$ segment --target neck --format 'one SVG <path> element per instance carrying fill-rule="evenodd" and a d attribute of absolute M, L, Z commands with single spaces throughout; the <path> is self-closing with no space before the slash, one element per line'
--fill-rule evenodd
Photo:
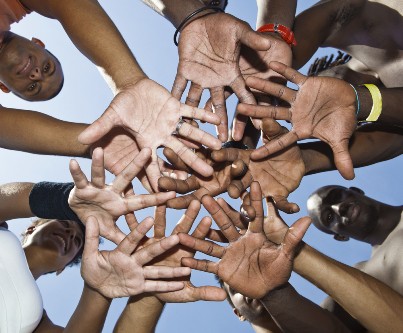
<path fill-rule="evenodd" d="M 380 206 L 379 215 L 377 223 L 374 229 L 369 236 L 364 239 L 363 241 L 372 245 L 373 246 L 381 245 L 389 235 L 396 227 L 400 222 L 403 206 L 390 206 L 384 204 Z"/>

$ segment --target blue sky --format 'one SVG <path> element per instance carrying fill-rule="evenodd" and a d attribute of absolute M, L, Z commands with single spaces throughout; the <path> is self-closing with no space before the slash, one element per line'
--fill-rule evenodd
<path fill-rule="evenodd" d="M 1 105 L 8 107 L 39 111 L 64 120 L 88 123 L 98 118 L 112 99 L 112 94 L 95 67 L 74 47 L 57 21 L 31 14 L 18 24 L 12 26 L 12 31 L 27 37 L 35 36 L 43 40 L 52 52 L 59 57 L 65 71 L 65 84 L 62 93 L 52 101 L 33 103 L 24 102 L 11 95 L 1 95 Z M 139 1 L 127 0 L 112 1 L 100 0 L 101 4 L 115 22 L 145 72 L 151 78 L 170 89 L 175 75 L 178 57 L 177 50 L 172 41 L 174 29 L 170 24 Z M 392 205 L 401 205 L 401 186 L 400 176 L 403 164 L 401 156 L 392 161 L 356 170 L 356 178 L 352 181 L 346 181 L 336 171 L 305 177 L 300 186 L 289 198 L 300 205 L 301 212 L 292 216 L 282 214 L 287 223 L 292 224 L 297 218 L 306 215 L 306 198 L 318 187 L 331 184 L 361 187 L 369 196 Z M 198 302 L 187 304 L 167 304 L 156 332 L 232 332 L 253 332 L 249 324 L 239 322 L 226 303 Z M 68 166 L 69 157 L 42 156 L 0 149 L 1 167 L 0 184 L 17 181 L 39 182 L 44 180 L 66 182 L 71 181 Z M 78 268 L 67 269 L 59 276 L 50 275 L 40 278 L 38 282 L 43 295 L 45 308 L 50 318 L 57 324 L 65 325 L 79 300 L 83 284 Z M 341 243 L 311 227 L 305 238 L 306 242 L 336 259 L 351 264 L 367 259 L 370 255 L 370 246 L 353 241 Z M 254 1 L 231 0 L 227 11 L 255 27 L 256 7 Z M 300 293 L 319 304 L 326 295 L 298 276 L 293 276 L 291 281 Z M 125 305 L 127 299 L 118 299 L 113 301 L 105 326 L 104 332 L 112 332 L 113 326 Z M 195 285 L 216 284 L 212 276 L 205 273 L 194 272 L 191 279 Z M 30 219 L 21 219 L 8 224 L 17 235 L 28 225 Z M 170 210 L 168 214 L 168 228 L 172 229 L 181 216 L 181 212 Z M 152 209 L 145 209 L 136 214 L 139 219 L 153 214 Z M 88 175 L 90 164 L 88 160 L 79 159 L 79 163 Z M 306 8 L 317 1 L 301 1 L 298 10 Z M 236 103 L 235 99 L 230 99 L 228 103 L 229 114 L 233 111 Z M 136 186 L 137 194 L 143 191 L 137 181 Z M 111 244 L 104 242 L 102 248 L 110 248 Z M 319 54 L 327 54 L 332 50 L 321 50 Z M 231 200 L 235 207 L 239 207 L 239 202 Z M 198 220 L 207 213 L 203 211 L 199 216 Z M 214 131 L 213 127 L 208 127 L 209 131 Z M 124 221 L 119 221 L 120 225 L 124 226 Z M 108 181 L 113 179 L 109 174 Z"/>

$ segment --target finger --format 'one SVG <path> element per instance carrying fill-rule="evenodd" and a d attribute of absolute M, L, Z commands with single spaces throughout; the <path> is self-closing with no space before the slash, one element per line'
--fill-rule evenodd
<path fill-rule="evenodd" d="M 249 219 L 247 219 L 244 215 L 237 211 L 227 203 L 224 199 L 218 197 L 217 202 L 221 207 L 227 216 L 229 216 L 231 220 L 234 224 L 237 227 L 241 229 L 247 229 L 249 223 Z"/>
<path fill-rule="evenodd" d="M 234 148 L 224 148 L 219 150 L 211 152 L 211 157 L 214 161 L 219 162 L 233 162 L 239 159 L 241 159 L 241 150 Z"/>
<path fill-rule="evenodd" d="M 112 184 L 113 188 L 116 193 L 123 193 L 126 188 L 130 184 L 137 174 L 143 170 L 146 164 L 149 160 L 151 156 L 152 151 L 148 148 L 143 148 L 128 165 L 127 167 L 116 176 Z"/>
<path fill-rule="evenodd" d="M 195 300 L 214 301 L 222 301 L 226 299 L 226 293 L 222 288 L 211 286 L 203 286 L 201 287 L 195 287 L 193 290 L 193 297 Z"/>
<path fill-rule="evenodd" d="M 85 175 L 82 171 L 80 167 L 80 166 L 76 160 L 72 159 L 69 164 L 70 173 L 73 179 L 75 185 L 77 189 L 82 189 L 86 187 L 89 183 Z"/>
<path fill-rule="evenodd" d="M 152 153 L 151 161 L 148 162 L 145 167 L 145 171 L 147 175 L 147 177 L 154 191 L 157 192 L 159 191 L 158 186 L 158 180 L 161 176 L 161 174 L 158 162 L 158 157 L 155 150 Z"/>
<path fill-rule="evenodd" d="M 146 266 L 143 268 L 144 276 L 147 279 L 156 279 L 173 278 L 186 276 L 191 274 L 191 269 L 187 267 L 180 267 L 158 266 Z"/>
<path fill-rule="evenodd" d="M 281 84 L 275 83 L 271 81 L 265 80 L 255 77 L 248 77 L 246 82 L 249 87 L 255 89 L 262 91 L 274 97 L 279 98 L 291 104 L 291 103 L 295 101 L 297 92 Z M 252 103 L 247 103 L 250 104 Z"/>
<path fill-rule="evenodd" d="M 200 186 L 196 177 L 192 176 L 185 180 L 175 179 L 173 179 L 169 177 L 162 177 L 158 180 L 158 184 L 161 189 L 165 190 L 174 191 L 178 193 L 183 194 L 193 191 L 199 188 Z"/>
<path fill-rule="evenodd" d="M 205 239 L 211 229 L 212 220 L 211 218 L 206 216 L 205 218 L 204 216 L 197 226 L 191 236 L 200 239 Z"/>
<path fill-rule="evenodd" d="M 153 225 L 154 221 L 151 217 L 148 217 L 141 223 L 122 240 L 118 246 L 117 249 L 121 252 L 127 255 L 131 255 L 138 245 L 139 242 L 145 237 L 146 233 L 150 230 Z"/>
<path fill-rule="evenodd" d="M 240 236 L 234 225 L 230 219 L 225 213 L 219 204 L 209 195 L 205 195 L 202 199 L 202 203 L 207 210 L 211 215 L 227 239 L 231 242 L 237 240 Z"/>
<path fill-rule="evenodd" d="M 235 199 L 240 197 L 241 194 L 249 187 L 253 180 L 251 173 L 249 171 L 239 180 L 232 180 L 229 186 L 228 187 L 228 193 L 230 197 Z"/>
<path fill-rule="evenodd" d="M 183 265 L 190 268 L 202 271 L 213 273 L 213 274 L 217 274 L 218 270 L 218 265 L 215 263 L 208 260 L 198 260 L 193 258 L 187 257 L 183 257 L 181 260 L 182 265 Z"/>
<path fill-rule="evenodd" d="M 265 135 L 267 139 L 271 140 L 279 136 L 288 132 L 288 128 L 287 130 L 286 128 L 281 126 L 278 122 L 273 119 L 267 118 L 266 118 L 262 120 L 262 131 L 264 135 Z"/>
<path fill-rule="evenodd" d="M 340 142 L 339 142 L 332 146 L 331 147 L 333 151 L 334 156 L 334 160 L 336 168 L 338 169 L 340 173 L 345 179 L 350 180 L 354 179 L 355 176 L 354 171 L 353 165 L 350 154 L 349 155 L 348 144 L 348 140 L 344 140 Z"/>
<path fill-rule="evenodd" d="M 159 239 L 165 237 L 166 227 L 166 206 L 164 205 L 160 205 L 155 207 L 154 216 L 154 238 Z"/>
<path fill-rule="evenodd" d="M 179 281 L 160 281 L 147 280 L 144 284 L 144 292 L 150 292 L 148 293 L 159 292 L 169 292 L 176 291 L 180 290 L 184 288 L 184 283 Z"/>
<path fill-rule="evenodd" d="M 240 141 L 243 137 L 244 132 L 249 118 L 246 116 L 242 115 L 237 112 L 236 113 L 233 121 L 232 130 L 233 128 L 232 134 L 232 138 L 236 141 Z"/>
<path fill-rule="evenodd" d="M 275 61 L 274 61 L 269 64 L 270 68 L 283 76 L 289 81 L 299 86 L 302 86 L 306 81 L 308 77 L 304 75 L 303 75 L 296 70 L 282 63 Z"/>
<path fill-rule="evenodd" d="M 179 243 L 179 237 L 176 235 L 171 235 L 170 237 L 164 238 L 157 242 L 147 246 L 138 251 L 134 254 L 136 257 L 137 262 L 141 265 L 144 265 L 149 262 L 153 259 L 167 251 L 175 246 Z"/>
<path fill-rule="evenodd" d="M 167 159 L 168 161 L 175 169 L 189 172 L 190 171 L 188 167 L 186 165 L 172 149 L 165 147 L 163 151 L 163 153 Z"/>
<path fill-rule="evenodd" d="M 166 203 L 169 199 L 175 198 L 176 193 L 172 191 L 170 192 L 161 192 L 153 194 L 139 195 L 133 196 L 135 197 L 125 198 L 124 201 L 128 211 L 134 211 L 142 209 L 148 207 L 159 205 Z"/>
<path fill-rule="evenodd" d="M 119 117 L 110 105 L 107 109 L 102 115 L 102 116 L 95 121 L 82 132 L 78 137 L 78 141 L 84 144 L 88 145 L 94 143 L 100 139 L 110 131 L 113 127 L 122 124 Z"/>
<path fill-rule="evenodd" d="M 105 185 L 105 177 L 104 160 L 104 156 L 103 149 L 99 147 L 94 150 L 92 155 L 91 172 L 91 181 L 92 185 L 98 188 L 103 188 Z"/>
<path fill-rule="evenodd" d="M 194 191 L 193 193 L 189 194 L 183 196 L 168 200 L 167 205 L 168 208 L 179 209 L 185 209 L 189 206 L 191 202 L 199 199 L 194 195 Z"/>
<path fill-rule="evenodd" d="M 131 232 L 132 231 L 139 225 L 139 224 L 136 217 L 135 217 L 134 213 L 127 213 L 129 214 L 125 214 L 125 220 Z"/>
<path fill-rule="evenodd" d="M 277 138 L 272 140 L 265 145 L 256 150 L 251 153 L 250 157 L 254 160 L 258 160 L 268 156 L 284 149 L 290 146 L 296 142 L 297 142 L 299 138 L 298 137 L 294 131 L 290 131 L 290 132 L 283 135 Z"/>
<path fill-rule="evenodd" d="M 231 176 L 232 178 L 236 178 L 245 176 L 248 171 L 248 168 L 246 164 L 243 160 L 237 160 L 232 163 L 230 171 L 231 172 Z"/>
<path fill-rule="evenodd" d="M 190 204 L 184 215 L 181 218 L 173 230 L 172 234 L 177 234 L 181 232 L 184 233 L 189 233 L 190 229 L 191 229 L 196 218 L 200 210 L 201 205 L 199 201 L 193 200 Z"/>
<path fill-rule="evenodd" d="M 273 118 L 279 120 L 291 120 L 291 112 L 289 108 L 282 107 L 273 105 L 267 106 L 254 105 L 246 104 L 238 104 L 237 110 L 240 114 L 254 118 Z"/>
<path fill-rule="evenodd" d="M 205 146 L 209 147 L 213 149 L 220 149 L 221 147 L 221 141 L 216 138 L 212 135 L 200 129 L 186 123 L 184 123 L 181 127 L 178 132 L 180 136 L 191 140 L 195 142 L 197 142 Z"/>
<path fill-rule="evenodd" d="M 221 246 L 210 241 L 203 240 L 201 239 L 195 238 L 184 233 L 179 233 L 181 234 L 178 234 L 180 241 L 181 244 L 189 248 L 217 258 L 221 258 L 224 254 L 225 252 L 225 248 Z"/>
<path fill-rule="evenodd" d="M 192 169 L 197 172 L 204 177 L 208 177 L 212 175 L 214 171 L 213 168 L 200 158 L 193 152 L 176 138 L 172 137 L 170 141 L 167 145 L 170 148 L 177 154 L 178 154 L 181 159 Z"/>
<path fill-rule="evenodd" d="M 198 107 L 198 106 L 200 102 L 203 91 L 203 88 L 199 85 L 193 82 L 192 81 L 189 90 L 188 95 L 186 99 L 186 105 L 188 105 L 194 107 Z"/>
<path fill-rule="evenodd" d="M 255 233 L 262 233 L 263 231 L 263 225 L 264 213 L 262 199 L 262 193 L 261 188 L 258 182 L 255 181 L 251 183 L 250 190 L 250 195 L 251 205 L 255 212 L 255 217 L 251 220 L 249 224 L 248 231 Z"/>
<path fill-rule="evenodd" d="M 100 232 L 101 236 L 109 240 L 114 243 L 114 244 L 119 245 L 122 241 L 127 235 L 121 231 L 119 227 L 115 225 L 113 228 L 109 228 L 105 230 L 103 229 L 102 228 Z"/>
<path fill-rule="evenodd" d="M 206 238 L 216 242 L 226 243 L 230 242 L 228 240 L 220 230 L 212 229 L 210 229 L 206 236 Z"/>
<path fill-rule="evenodd" d="M 220 117 L 220 123 L 217 128 L 218 139 L 222 142 L 226 142 L 228 139 L 228 119 L 225 101 L 224 91 L 223 87 L 216 87 L 210 89 L 211 99 L 212 103 L 213 111 L 216 114 Z"/>
<path fill-rule="evenodd" d="M 187 85 L 187 80 L 181 74 L 177 74 L 174 81 L 171 91 L 171 93 L 179 102 Z"/>
<path fill-rule="evenodd" d="M 273 196 L 274 201 L 277 208 L 278 209 L 288 214 L 291 214 L 299 212 L 300 208 L 299 207 L 296 203 L 290 203 L 285 196 L 275 196 L 277 195 Z"/>
<path fill-rule="evenodd" d="M 91 258 L 94 258 L 98 251 L 99 241 L 99 225 L 97 219 L 93 216 L 89 216 L 86 222 L 85 235 L 85 241 L 83 253 L 83 260 Z"/>
<path fill-rule="evenodd" d="M 215 125 L 219 125 L 220 124 L 220 120 L 219 116 L 213 113 L 207 112 L 205 110 L 194 107 L 189 106 L 185 104 L 181 104 L 180 107 L 180 115 L 187 118 L 201 120 Z"/>
<path fill-rule="evenodd" d="M 263 37 L 265 36 L 254 31 L 248 26 L 242 32 L 242 36 L 241 34 L 240 39 L 241 43 L 255 50 L 260 50 L 262 51 L 269 50 L 271 46 L 271 44 L 270 40 L 265 37 Z"/>
<path fill-rule="evenodd" d="M 288 230 L 285 236 L 282 245 L 282 251 L 288 258 L 293 259 L 295 251 L 298 245 L 302 239 L 311 223 L 311 217 L 303 217 L 296 221 Z"/>

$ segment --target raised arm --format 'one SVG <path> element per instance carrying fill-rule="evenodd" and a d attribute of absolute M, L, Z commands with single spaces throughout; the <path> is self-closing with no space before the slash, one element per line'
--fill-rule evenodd
<path fill-rule="evenodd" d="M 0 185 L 0 222 L 4 222 L 8 220 L 20 218 L 30 217 L 34 216 L 30 208 L 29 201 L 29 195 L 35 183 L 21 182 L 14 182 Z"/>

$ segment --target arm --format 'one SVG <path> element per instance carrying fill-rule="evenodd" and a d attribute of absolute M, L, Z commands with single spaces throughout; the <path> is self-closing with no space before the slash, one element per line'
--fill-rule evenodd
<path fill-rule="evenodd" d="M 130 297 L 128 302 L 117 322 L 114 329 L 115 333 L 133 332 L 135 326 L 135 333 L 151 333 L 155 332 L 155 328 L 162 313 L 165 303 L 161 301 L 156 297 L 148 294 L 142 294 L 140 295 Z"/>
<path fill-rule="evenodd" d="M 403 297 L 386 285 L 378 280 L 356 269 L 336 261 L 324 255 L 305 244 L 294 262 L 294 271 L 302 276 L 322 290 L 330 296 L 346 310 L 349 314 L 355 318 L 370 331 L 377 332 L 392 332 L 399 331 L 403 325 L 403 320 L 400 309 L 403 309 Z"/>
<path fill-rule="evenodd" d="M 0 186 L 0 221 L 4 221 L 12 219 L 29 217 L 33 217 L 29 204 L 29 194 L 33 187 L 35 183 L 27 183 L 18 182 L 14 183 L 10 183 L 6 184 Z"/>
<path fill-rule="evenodd" d="M 284 332 L 312 333 L 331 332 L 350 332 L 334 315 L 302 296 L 288 283 L 285 286 L 274 290 L 268 293 L 261 301 L 276 323 Z"/>
<path fill-rule="evenodd" d="M 80 143 L 77 139 L 78 135 L 89 125 L 63 121 L 41 113 L 33 111 L 11 109 L 0 106 L 0 147 L 7 149 L 16 150 L 39 154 L 71 156 L 89 157 L 89 146 Z"/>
<path fill-rule="evenodd" d="M 403 129 L 396 127 L 383 126 L 376 124 L 369 124 L 360 127 L 356 130 L 350 141 L 349 151 L 353 161 L 354 167 L 361 167 L 391 159 L 403 153 Z M 298 145 L 301 150 L 302 157 L 306 168 L 306 174 L 313 174 L 336 169 L 332 157 L 332 153 L 330 147 L 322 142 L 303 143 Z"/>
<path fill-rule="evenodd" d="M 256 0 L 258 9 L 257 17 L 256 28 L 258 28 L 268 23 L 278 23 L 288 27 L 292 30 L 297 4 L 297 0 Z"/>
<path fill-rule="evenodd" d="M 356 13 L 365 4 L 366 0 L 351 0 L 347 1 L 343 0 L 331 0 L 329 1 L 322 1 L 301 13 L 295 18 L 294 25 L 294 32 L 298 45 L 293 48 L 293 68 L 297 69 L 301 67 L 311 58 L 318 48 L 325 45 L 327 40 L 331 34 L 335 32 L 344 14 L 347 11 Z"/>

